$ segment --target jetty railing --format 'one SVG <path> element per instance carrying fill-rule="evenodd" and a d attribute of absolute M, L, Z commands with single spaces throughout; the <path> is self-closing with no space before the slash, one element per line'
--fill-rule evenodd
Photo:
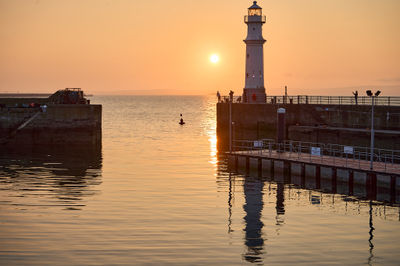
<path fill-rule="evenodd" d="M 364 169 L 369 167 L 370 161 L 371 149 L 368 147 L 350 146 L 335 144 L 318 143 L 297 141 L 288 140 L 278 143 L 272 139 L 262 139 L 253 141 L 245 140 L 234 140 L 232 147 L 234 152 L 245 152 L 257 155 L 267 155 L 281 158 L 304 161 L 333 164 L 339 163 L 346 167 L 350 167 L 360 169 Z M 391 171 L 400 171 L 400 150 L 379 149 L 375 148 L 373 151 L 373 157 L 374 165 L 384 172 Z"/>
<path fill-rule="evenodd" d="M 371 105 L 372 101 L 371 97 L 367 96 L 358 96 L 357 98 L 354 96 L 324 96 L 296 95 L 294 96 L 267 96 L 265 102 L 265 103 L 270 104 L 309 104 L 332 105 Z M 388 106 L 400 106 L 400 97 L 392 96 L 380 96 L 375 98 L 375 105 Z M 243 103 L 243 100 L 241 96 L 233 96 L 232 98 L 234 103 Z M 231 97 L 227 96 L 223 96 L 219 98 L 219 102 L 229 102 Z"/>

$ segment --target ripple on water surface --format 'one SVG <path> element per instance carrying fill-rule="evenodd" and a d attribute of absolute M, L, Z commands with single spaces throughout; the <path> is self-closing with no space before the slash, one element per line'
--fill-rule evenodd
<path fill-rule="evenodd" d="M 5 265 L 52 264 L 62 265 L 115 264 L 188 265 L 211 264 L 235 265 L 250 264 L 373 264 L 398 265 L 400 261 L 399 252 L 399 208 L 381 202 L 363 200 L 363 188 L 359 189 L 360 195 L 332 194 L 328 187 L 323 192 L 312 188 L 312 182 L 303 186 L 294 183 L 277 181 L 268 176 L 262 178 L 229 172 L 226 161 L 216 150 L 215 98 L 211 97 L 187 96 L 101 96 L 92 98 L 92 102 L 103 104 L 103 138 L 101 144 L 81 147 L 45 147 L 0 151 L 0 263 Z M 183 127 L 178 124 L 181 112 L 186 123 Z"/>

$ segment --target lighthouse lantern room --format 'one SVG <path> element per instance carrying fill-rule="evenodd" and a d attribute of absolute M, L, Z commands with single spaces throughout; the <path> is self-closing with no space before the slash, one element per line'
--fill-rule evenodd
<path fill-rule="evenodd" d="M 266 41 L 262 35 L 262 25 L 265 23 L 266 19 L 262 14 L 262 8 L 258 6 L 256 1 L 254 1 L 252 6 L 248 8 L 248 15 L 245 16 L 244 21 L 248 27 L 247 36 L 244 41 L 246 44 L 246 60 L 245 83 L 245 87 L 243 91 L 243 101 L 247 103 L 265 103 L 266 99 L 266 96 L 264 84 L 263 45 Z"/>

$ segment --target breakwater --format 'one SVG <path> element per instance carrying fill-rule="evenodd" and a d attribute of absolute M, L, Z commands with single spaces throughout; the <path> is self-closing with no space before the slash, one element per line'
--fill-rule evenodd
<path fill-rule="evenodd" d="M 79 89 L 67 89 L 59 91 L 47 98 L 0 98 L 0 145 L 21 146 L 32 144 L 47 145 L 76 144 L 75 145 L 101 142 L 102 114 L 102 106 L 90 104 L 90 101 L 83 97 L 83 92 Z"/>
<path fill-rule="evenodd" d="M 46 112 L 41 112 L 39 108 L 3 108 L 0 112 L 0 137 L 7 140 L 8 143 L 14 145 L 37 144 L 54 144 L 69 143 L 73 144 L 98 142 L 101 141 L 101 121 L 102 105 L 48 105 Z M 12 132 L 31 117 L 39 112 L 35 119 L 24 128 L 16 133 Z"/>
<path fill-rule="evenodd" d="M 282 107 L 286 109 L 285 135 L 287 140 L 292 140 L 325 143 L 333 143 L 354 146 L 369 146 L 370 141 L 371 107 L 367 102 L 356 104 L 349 101 L 340 102 L 312 101 L 313 98 L 300 98 L 296 97 L 284 99 L 269 97 L 266 103 L 258 104 L 249 104 L 237 102 L 221 101 L 217 104 L 217 129 L 218 145 L 220 149 L 226 150 L 229 144 L 229 108 L 231 104 L 232 138 L 238 140 L 253 140 L 266 138 L 275 139 L 277 130 L 277 110 Z M 386 103 L 375 106 L 374 124 L 375 132 L 375 147 L 385 149 L 400 149 L 400 106 Z M 397 99 L 392 97 L 392 104 Z"/>

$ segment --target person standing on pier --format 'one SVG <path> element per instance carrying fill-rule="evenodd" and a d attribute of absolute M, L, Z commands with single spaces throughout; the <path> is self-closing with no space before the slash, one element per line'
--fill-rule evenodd
<path fill-rule="evenodd" d="M 231 89 L 229 93 L 229 98 L 230 102 L 233 102 L 233 95 L 234 93 Z"/>
<path fill-rule="evenodd" d="M 222 102 L 219 100 L 221 100 L 221 96 L 219 91 L 218 90 L 216 95 L 217 95 L 218 102 Z"/>
<path fill-rule="evenodd" d="M 355 98 L 355 104 L 358 105 L 358 93 L 357 89 L 354 93 L 353 91 L 353 94 Z"/>

